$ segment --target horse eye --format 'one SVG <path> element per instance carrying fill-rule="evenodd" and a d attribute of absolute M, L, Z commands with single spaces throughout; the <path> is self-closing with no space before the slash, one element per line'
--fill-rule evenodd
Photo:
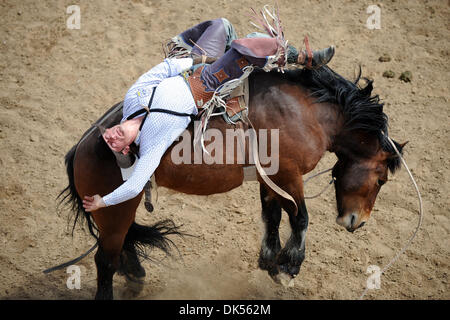
<path fill-rule="evenodd" d="M 384 185 L 386 182 L 385 180 L 378 179 L 377 184 L 380 186 Z"/>

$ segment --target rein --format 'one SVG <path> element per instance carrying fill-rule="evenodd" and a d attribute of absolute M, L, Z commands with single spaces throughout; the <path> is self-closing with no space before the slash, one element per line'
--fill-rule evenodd
<path fill-rule="evenodd" d="M 98 240 L 87 252 L 76 258 L 72 260 L 59 265 L 45 270 L 42 272 L 45 274 L 47 274 L 56 270 L 59 270 L 63 268 L 67 267 L 76 263 L 81 260 L 94 250 L 98 245 Z"/>
<path fill-rule="evenodd" d="M 332 185 L 335 180 L 335 179 L 333 176 L 328 185 L 318 193 L 312 196 L 308 196 L 304 195 L 304 199 L 313 199 L 320 196 L 323 193 Z M 306 179 L 303 184 L 306 185 L 307 182 L 312 179 L 318 176 L 328 172 L 332 170 L 334 168 L 329 168 L 311 176 Z"/>
<path fill-rule="evenodd" d="M 418 224 L 413 234 L 406 243 L 380 272 L 380 276 L 386 272 L 399 258 L 406 250 L 410 245 L 416 236 L 422 224 L 423 220 L 423 204 L 420 192 L 416 182 L 408 166 L 393 142 L 388 136 L 387 138 L 389 142 L 402 162 L 407 171 L 410 178 L 416 191 L 419 203 L 419 219 Z M 305 199 L 311 199 L 315 198 L 319 196 L 324 192 L 332 185 L 335 180 L 333 176 L 328 185 L 321 191 L 317 194 L 312 196 L 304 196 Z M 310 180 L 316 177 L 332 170 L 332 168 L 330 168 L 320 172 L 309 177 L 304 181 L 304 186 Z M 359 300 L 363 300 L 368 290 L 367 286 L 359 298 Z"/>

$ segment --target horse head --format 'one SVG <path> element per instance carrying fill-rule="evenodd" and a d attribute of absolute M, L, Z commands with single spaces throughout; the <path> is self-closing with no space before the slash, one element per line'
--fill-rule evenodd
<path fill-rule="evenodd" d="M 334 179 L 338 215 L 336 219 L 337 223 L 352 232 L 361 227 L 366 223 L 370 216 L 377 196 L 381 188 L 388 180 L 388 172 L 394 173 L 400 164 L 398 155 L 392 147 L 386 143 L 380 143 L 376 136 L 359 132 L 346 134 L 335 153 L 339 159 L 333 168 L 332 175 Z M 399 144 L 394 141 L 395 146 L 401 155 L 403 147 L 407 144 Z"/>

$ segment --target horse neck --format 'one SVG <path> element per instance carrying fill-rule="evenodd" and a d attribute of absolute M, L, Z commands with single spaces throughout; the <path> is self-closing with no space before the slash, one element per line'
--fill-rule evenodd
<path fill-rule="evenodd" d="M 317 98 L 311 95 L 311 92 L 307 88 L 281 77 L 276 73 L 271 73 L 259 72 L 252 76 L 249 80 L 251 100 L 254 107 L 250 113 L 250 117 L 256 126 L 261 128 L 277 125 L 291 128 L 290 133 L 308 139 L 308 145 L 316 154 L 321 156 L 327 151 L 334 152 L 335 145 L 338 143 L 344 128 L 344 116 L 340 106 L 332 103 L 324 102 L 325 103 L 317 102 Z M 291 106 L 288 111 L 283 111 L 287 106 Z"/>
<path fill-rule="evenodd" d="M 344 118 L 339 106 L 335 104 L 327 103 L 318 103 L 315 98 L 310 96 L 308 92 L 305 92 L 307 104 L 301 104 L 301 108 L 308 108 L 308 110 L 312 110 L 312 114 L 314 115 L 314 121 L 316 122 L 316 126 L 322 130 L 316 130 L 322 132 L 322 139 L 324 139 L 325 145 L 325 150 L 328 151 L 333 152 L 336 144 L 340 142 L 339 139 L 341 135 L 344 130 Z"/>
<path fill-rule="evenodd" d="M 317 103 L 315 98 L 310 96 L 306 89 L 302 94 L 306 95 L 304 99 L 308 102 L 301 104 L 301 108 L 308 108 L 309 110 L 313 110 L 315 120 L 323 133 L 323 136 L 326 140 L 326 151 L 333 152 L 346 151 L 361 155 L 365 154 L 370 156 L 377 152 L 379 148 L 379 144 L 377 136 L 374 134 L 361 129 L 353 130 L 349 130 L 345 125 L 345 116 L 340 106 L 332 103 Z"/>
<path fill-rule="evenodd" d="M 343 128 L 339 134 L 335 137 L 334 142 L 332 148 L 332 152 L 345 154 L 349 156 L 354 156 L 366 158 L 370 158 L 379 152 L 381 147 L 378 138 L 375 134 L 360 129 L 358 130 L 354 130 L 348 131 Z"/>

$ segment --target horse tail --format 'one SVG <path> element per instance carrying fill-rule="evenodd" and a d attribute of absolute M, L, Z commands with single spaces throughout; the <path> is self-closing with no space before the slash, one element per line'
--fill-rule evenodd
<path fill-rule="evenodd" d="M 80 217 L 82 219 L 84 218 L 87 222 L 88 228 L 91 235 L 98 240 L 98 237 L 96 233 L 98 230 L 93 221 L 90 213 L 84 210 L 82 200 L 78 194 L 75 186 L 74 177 L 74 162 L 76 151 L 78 144 L 75 144 L 65 156 L 65 160 L 66 170 L 69 182 L 69 185 L 64 189 L 61 192 L 57 197 L 57 199 L 61 198 L 59 205 L 64 204 L 71 206 L 71 210 L 74 214 L 74 220 L 72 230 L 72 237 L 76 225 Z"/>
<path fill-rule="evenodd" d="M 173 220 L 167 219 L 158 222 L 151 226 L 146 226 L 140 225 L 135 222 L 132 223 L 125 238 L 123 249 L 132 252 L 136 252 L 137 255 L 147 260 L 151 260 L 145 249 L 152 249 L 157 248 L 163 251 L 165 254 L 170 256 L 170 250 L 172 247 L 177 248 L 173 241 L 167 237 L 172 235 L 183 236 L 188 234 L 180 232 L 180 226 L 176 226 Z"/>

